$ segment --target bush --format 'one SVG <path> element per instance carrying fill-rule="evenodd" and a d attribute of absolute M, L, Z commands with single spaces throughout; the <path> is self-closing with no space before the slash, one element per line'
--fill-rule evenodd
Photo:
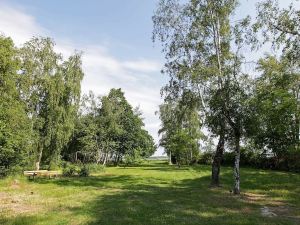
<path fill-rule="evenodd" d="M 78 173 L 79 176 L 82 177 L 88 177 L 90 173 L 89 167 L 85 165 L 83 165 L 83 168 L 82 166 Z"/>
<path fill-rule="evenodd" d="M 222 161 L 221 165 L 232 166 L 234 165 L 235 153 L 233 152 L 224 152 Z"/>
<path fill-rule="evenodd" d="M 300 151 L 297 149 L 288 149 L 284 154 L 279 157 L 274 156 L 273 159 L 275 167 L 275 169 L 287 171 L 300 172 Z"/>
<path fill-rule="evenodd" d="M 2 177 L 11 176 L 15 176 L 22 175 L 24 170 L 32 170 L 32 168 L 27 166 L 16 165 L 14 166 L 13 166 L 9 168 L 5 168 L 4 166 L 0 166 L 0 178 Z"/>
<path fill-rule="evenodd" d="M 286 171 L 300 172 L 300 151 L 296 149 L 290 149 L 286 151 L 284 155 L 279 158 L 274 155 L 270 154 L 264 154 L 262 150 L 256 149 L 252 147 L 242 146 L 240 154 L 240 166 L 245 167 L 249 167 L 263 169 L 281 170 Z M 224 166 L 233 166 L 235 158 L 235 151 L 229 151 L 224 152 L 224 153 L 221 165 Z M 198 163 L 211 165 L 213 160 L 214 153 L 208 151 L 201 154 Z"/>
<path fill-rule="evenodd" d="M 88 168 L 90 172 L 91 173 L 104 172 L 105 168 L 106 167 L 100 164 L 93 163 L 91 164 L 86 164 L 86 165 Z"/>
<path fill-rule="evenodd" d="M 25 171 L 24 167 L 20 166 L 16 165 L 18 166 L 15 166 L 9 169 L 9 175 L 13 175 L 14 176 L 18 175 L 23 174 L 24 169 Z"/>
<path fill-rule="evenodd" d="M 65 162 L 64 164 L 63 162 L 63 168 L 62 172 L 63 176 L 68 176 L 68 177 L 76 175 L 77 172 L 78 174 L 78 167 L 76 165 Z"/>
<path fill-rule="evenodd" d="M 78 176 L 83 177 L 87 177 L 89 176 L 91 171 L 96 172 L 102 171 L 104 170 L 104 166 L 95 164 L 82 164 L 78 165 L 72 164 L 68 162 L 64 162 L 62 165 L 62 172 L 63 176 L 70 177 L 78 175 Z"/>
<path fill-rule="evenodd" d="M 49 161 L 49 165 L 42 165 L 41 168 L 47 170 L 59 170 L 62 164 L 62 161 L 60 160 L 54 160 L 50 162 Z"/>
<path fill-rule="evenodd" d="M 201 154 L 200 155 L 198 163 L 201 164 L 211 165 L 213 161 L 214 153 L 209 151 L 205 152 L 204 152 Z"/>
<path fill-rule="evenodd" d="M 0 166 L 0 177 L 4 177 L 8 175 L 9 171 L 8 169 L 3 166 Z"/>
<path fill-rule="evenodd" d="M 123 159 L 124 166 L 128 166 L 133 165 L 141 164 L 142 160 L 142 158 L 137 154 L 132 154 L 134 155 L 128 154 L 126 154 Z"/>

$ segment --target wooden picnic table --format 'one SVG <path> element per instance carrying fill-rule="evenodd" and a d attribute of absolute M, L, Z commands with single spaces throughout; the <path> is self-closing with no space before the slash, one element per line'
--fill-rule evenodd
<path fill-rule="evenodd" d="M 29 179 L 33 179 L 33 181 L 35 177 L 48 177 L 49 179 L 53 177 L 58 177 L 59 173 L 58 171 L 54 171 L 42 170 L 36 170 L 32 171 L 24 171 L 24 175 L 28 177 Z"/>

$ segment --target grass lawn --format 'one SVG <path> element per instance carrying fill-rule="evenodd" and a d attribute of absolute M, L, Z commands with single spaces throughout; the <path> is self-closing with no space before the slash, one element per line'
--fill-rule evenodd
<path fill-rule="evenodd" d="M 215 189 L 209 188 L 210 178 L 210 166 L 183 167 L 179 169 L 174 166 L 170 166 L 161 161 L 149 161 L 138 167 L 107 167 L 104 172 L 85 178 L 78 178 L 38 179 L 34 181 L 29 181 L 24 178 L 8 178 L 0 181 L 0 224 L 47 224 L 51 225 L 66 224 L 90 224 L 113 225 L 124 224 L 133 225 L 138 224 L 149 225 L 210 224 L 222 225 L 247 224 L 251 225 L 260 224 L 300 224 L 300 174 L 258 170 L 245 168 L 241 168 L 241 185 L 242 195 L 238 197 L 232 195 L 229 191 L 233 182 L 231 168 L 222 168 L 222 187 Z M 278 216 L 271 217 L 261 216 L 261 207 L 267 207 Z"/>

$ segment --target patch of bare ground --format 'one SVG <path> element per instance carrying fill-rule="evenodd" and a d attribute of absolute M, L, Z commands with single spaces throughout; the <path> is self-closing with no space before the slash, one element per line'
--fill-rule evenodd
<path fill-rule="evenodd" d="M 10 183 L 10 187 L 9 185 L 10 189 L 16 190 L 14 189 L 20 189 L 24 186 L 23 185 L 19 180 L 15 179 Z"/>
<path fill-rule="evenodd" d="M 20 194 L 10 193 L 0 192 L 0 211 L 1 213 L 6 212 L 10 212 L 10 214 L 15 215 L 27 213 L 25 214 L 33 214 L 40 210 L 42 208 L 41 207 L 32 203 L 32 202 L 37 200 L 38 196 L 31 192 L 29 192 L 25 194 Z"/>
<path fill-rule="evenodd" d="M 282 205 L 283 206 L 269 207 L 265 206 L 261 208 L 261 215 L 265 217 L 274 217 L 287 218 L 293 221 L 297 224 L 300 224 L 300 216 L 298 216 L 296 215 L 299 210 L 298 208 L 292 206 Z"/>
<path fill-rule="evenodd" d="M 262 216 L 267 217 L 283 217 L 288 218 L 300 224 L 300 217 L 297 212 L 299 212 L 300 209 L 293 206 L 289 205 L 282 201 L 272 199 L 272 198 L 267 196 L 267 195 L 251 193 L 244 193 L 246 194 L 242 195 L 242 200 L 249 203 L 255 203 L 261 205 L 260 212 Z"/>

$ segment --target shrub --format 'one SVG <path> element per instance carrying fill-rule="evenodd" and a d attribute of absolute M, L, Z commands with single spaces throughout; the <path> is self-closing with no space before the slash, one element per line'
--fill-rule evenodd
<path fill-rule="evenodd" d="M 224 165 L 229 166 L 233 166 L 235 157 L 235 153 L 233 152 L 224 152 L 222 162 L 221 164 Z"/>
<path fill-rule="evenodd" d="M 135 151 L 134 154 L 126 154 L 123 159 L 124 166 L 128 166 L 133 165 L 141 164 L 142 160 L 142 159 Z"/>
<path fill-rule="evenodd" d="M 290 149 L 285 152 L 285 155 L 281 156 L 280 158 L 273 154 L 265 154 L 262 150 L 247 146 L 242 146 L 240 154 L 240 166 L 246 167 L 250 167 L 264 169 L 280 170 L 287 171 L 300 172 L 300 163 L 299 165 L 300 157 L 300 151 L 296 149 Z M 233 166 L 234 163 L 235 153 L 234 151 L 225 151 L 223 157 L 222 162 L 222 166 Z M 211 165 L 213 160 L 214 152 L 207 151 L 201 154 L 198 163 Z"/>
<path fill-rule="evenodd" d="M 202 152 L 204 153 L 200 154 L 199 161 L 197 161 L 201 164 L 205 164 L 208 165 L 212 164 L 213 159 L 214 155 L 214 153 L 209 151 L 205 151 L 207 152 Z"/>
<path fill-rule="evenodd" d="M 79 176 L 84 177 L 88 177 L 90 173 L 89 167 L 85 165 L 83 165 L 80 169 L 78 173 Z"/>
<path fill-rule="evenodd" d="M 0 177 L 4 177 L 8 175 L 9 170 L 3 166 L 0 166 Z"/>
<path fill-rule="evenodd" d="M 63 176 L 68 176 L 68 177 L 76 175 L 76 174 L 78 171 L 78 169 L 76 165 L 68 163 L 64 163 L 63 165 L 63 169 L 62 172 Z"/>
<path fill-rule="evenodd" d="M 86 165 L 88 168 L 90 172 L 91 173 L 104 172 L 105 168 L 106 167 L 100 164 L 93 163 L 91 164 L 86 164 Z"/>

